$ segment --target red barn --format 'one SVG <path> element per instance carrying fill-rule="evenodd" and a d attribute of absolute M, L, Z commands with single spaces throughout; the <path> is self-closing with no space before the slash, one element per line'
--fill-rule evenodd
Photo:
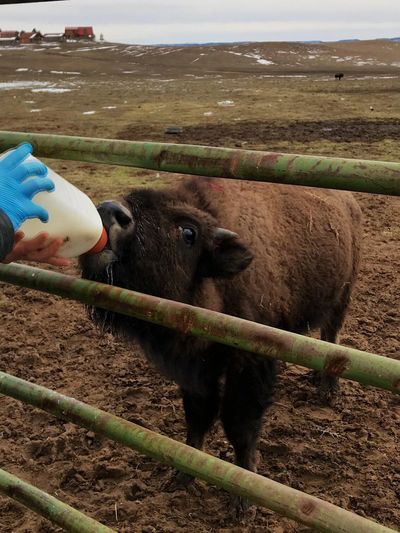
<path fill-rule="evenodd" d="M 66 27 L 65 30 L 65 35 L 67 39 L 71 39 L 82 40 L 88 39 L 93 40 L 95 37 L 93 30 L 93 27 Z"/>
<path fill-rule="evenodd" d="M 5 38 L 12 39 L 18 37 L 19 33 L 18 31 L 0 31 L 0 38 Z"/>
<path fill-rule="evenodd" d="M 19 37 L 20 42 L 21 44 L 25 44 L 40 43 L 42 40 L 42 34 L 39 32 L 27 32 L 21 31 Z"/>

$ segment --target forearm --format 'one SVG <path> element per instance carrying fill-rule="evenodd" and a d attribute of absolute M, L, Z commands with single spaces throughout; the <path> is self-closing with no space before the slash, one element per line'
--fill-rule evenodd
<path fill-rule="evenodd" d="M 14 244 L 14 229 L 12 223 L 7 215 L 0 208 L 0 262 L 11 252 Z"/>

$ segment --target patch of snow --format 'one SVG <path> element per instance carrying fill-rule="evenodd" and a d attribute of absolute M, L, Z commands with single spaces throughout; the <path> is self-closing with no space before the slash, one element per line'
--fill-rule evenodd
<path fill-rule="evenodd" d="M 129 74 L 137 72 L 137 70 L 132 70 L 128 71 L 123 71 L 123 74 Z"/>
<path fill-rule="evenodd" d="M 34 104 L 35 102 L 36 101 L 29 100 L 28 101 L 24 101 L 24 103 L 30 104 Z"/>
<path fill-rule="evenodd" d="M 30 112 L 33 113 L 40 112 L 43 110 L 39 109 L 31 109 Z"/>
<path fill-rule="evenodd" d="M 30 81 L 14 81 L 10 82 L 0 82 L 0 90 L 24 89 L 30 89 L 34 87 L 45 87 L 50 84 L 48 82 Z"/>
<path fill-rule="evenodd" d="M 264 58 L 258 53 L 253 53 L 245 54 L 237 52 L 229 51 L 226 52 L 234 55 L 246 57 L 254 59 L 256 59 L 257 63 L 265 65 L 269 65 L 274 64 L 273 62 Z"/>
<path fill-rule="evenodd" d="M 118 107 L 116 106 L 104 106 L 101 108 L 106 109 L 115 109 Z"/>
<path fill-rule="evenodd" d="M 148 78 L 145 80 L 153 83 L 166 82 L 173 82 L 177 80 L 175 79 L 154 79 Z"/>
<path fill-rule="evenodd" d="M 268 65 L 275 64 L 272 61 L 260 58 L 258 58 L 257 61 L 257 63 L 264 65 Z"/>
<path fill-rule="evenodd" d="M 211 111 L 207 111 L 209 112 L 204 112 L 203 115 L 206 116 L 212 116 L 213 114 L 213 112 Z"/>
<path fill-rule="evenodd" d="M 30 92 L 37 93 L 41 92 L 48 93 L 61 93 L 70 92 L 73 90 L 71 89 L 65 88 L 49 87 L 48 88 L 38 89 L 32 89 L 32 91 Z"/>
<path fill-rule="evenodd" d="M 235 104 L 233 100 L 225 100 L 221 101 L 218 101 L 218 105 L 221 106 L 225 107 L 234 106 Z"/>
<path fill-rule="evenodd" d="M 17 72 L 25 72 L 30 70 L 27 68 L 18 68 L 14 70 Z"/>
<path fill-rule="evenodd" d="M 118 47 L 114 45 L 112 46 L 95 46 L 96 42 L 95 44 L 94 42 L 92 47 L 88 47 L 82 48 L 75 50 L 78 52 L 89 51 L 96 50 L 115 49 Z"/>
<path fill-rule="evenodd" d="M 96 113 L 96 111 L 87 111 L 82 113 L 84 115 L 92 115 Z"/>
<path fill-rule="evenodd" d="M 51 70 L 50 73 L 55 74 L 62 74 L 73 75 L 77 75 L 81 74 L 80 72 L 70 71 L 63 71 Z"/>

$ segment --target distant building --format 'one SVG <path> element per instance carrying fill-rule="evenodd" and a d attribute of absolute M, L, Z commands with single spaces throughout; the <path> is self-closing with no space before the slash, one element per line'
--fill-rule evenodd
<path fill-rule="evenodd" d="M 14 30 L 2 31 L 0 29 L 0 46 L 6 46 L 15 45 L 19 44 L 19 32 Z"/>
<path fill-rule="evenodd" d="M 94 40 L 95 36 L 93 31 L 93 27 L 66 27 L 64 32 L 67 40 Z"/>
<path fill-rule="evenodd" d="M 0 46 L 4 46 L 17 45 L 19 44 L 19 38 L 17 37 L 12 38 L 6 37 L 0 37 Z"/>
<path fill-rule="evenodd" d="M 27 32 L 21 31 L 19 35 L 19 40 L 21 44 L 31 44 L 38 43 L 42 42 L 43 37 L 41 33 L 39 32 Z"/>
<path fill-rule="evenodd" d="M 7 38 L 11 39 L 16 38 L 19 36 L 19 32 L 17 31 L 12 30 L 10 31 L 1 31 L 0 29 L 0 38 L 3 39 Z"/>
<path fill-rule="evenodd" d="M 45 33 L 47 34 L 43 34 L 43 42 L 64 42 L 66 41 L 66 37 L 64 33 Z"/>

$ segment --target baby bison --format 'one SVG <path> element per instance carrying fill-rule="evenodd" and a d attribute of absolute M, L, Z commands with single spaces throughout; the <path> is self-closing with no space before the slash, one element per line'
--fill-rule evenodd
<path fill-rule="evenodd" d="M 190 178 L 174 187 L 159 190 L 145 189 L 133 190 L 120 201 L 105 201 L 98 208 L 109 235 L 109 247 L 99 255 L 82 258 L 83 277 L 218 311 L 293 332 L 304 333 L 320 327 L 322 339 L 334 342 L 343 321 L 358 267 L 360 239 L 360 210 L 351 193 L 288 186 L 198 178 Z M 91 313 L 94 320 L 109 331 L 139 340 L 146 356 L 166 377 L 176 382 L 181 390 L 187 425 L 187 443 L 197 448 L 202 447 L 205 436 L 219 415 L 229 441 L 233 445 L 237 465 L 255 471 L 255 454 L 264 412 L 271 403 L 276 376 L 274 361 L 124 316 L 93 308 Z M 335 383 L 335 377 L 321 376 L 322 394 L 328 397 Z"/>

